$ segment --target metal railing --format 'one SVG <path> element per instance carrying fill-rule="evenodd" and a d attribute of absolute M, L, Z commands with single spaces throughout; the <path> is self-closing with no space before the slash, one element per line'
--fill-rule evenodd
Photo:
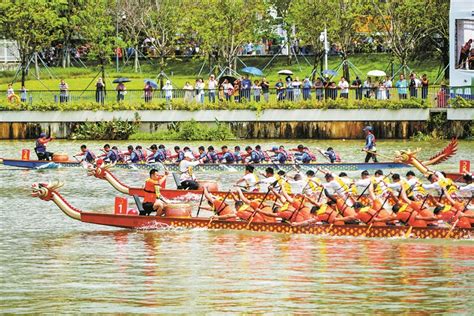
<path fill-rule="evenodd" d="M 99 92 L 92 90 L 69 90 L 65 92 L 42 90 L 34 90 L 17 93 L 18 97 L 22 102 L 32 105 L 36 104 L 55 103 L 75 104 L 89 102 L 94 102 L 107 104 L 121 102 L 135 105 L 148 102 L 163 102 L 171 104 L 173 100 L 180 100 L 186 102 L 207 104 L 222 101 L 245 102 L 249 101 L 256 102 L 290 101 L 295 102 L 313 100 L 333 100 L 345 98 L 351 100 L 375 99 L 380 100 L 405 100 L 410 99 L 425 100 L 435 107 L 445 108 L 449 106 L 449 99 L 459 96 L 470 100 L 474 99 L 472 87 L 457 87 L 432 86 L 424 88 L 392 88 L 388 89 L 372 88 L 351 88 L 346 91 L 336 88 L 284 88 L 279 90 L 272 88 L 265 92 L 259 89 L 251 89 L 229 92 L 221 90 L 195 90 L 175 89 L 168 91 L 158 89 L 150 92 L 146 92 L 142 90 L 126 90 L 124 94 L 116 91 Z M 7 91 L 0 91 L 6 97 Z"/>

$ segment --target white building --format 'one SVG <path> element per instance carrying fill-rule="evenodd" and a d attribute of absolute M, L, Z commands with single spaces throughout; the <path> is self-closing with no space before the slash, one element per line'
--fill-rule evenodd
<path fill-rule="evenodd" d="M 459 87 L 474 86 L 474 68 L 469 66 L 469 62 L 466 61 L 471 51 L 474 53 L 474 0 L 451 0 L 450 17 L 450 23 L 449 27 L 450 35 L 450 87 Z M 464 46 L 469 46 L 468 41 L 472 39 L 472 42 L 466 56 L 461 54 L 461 48 Z"/>
<path fill-rule="evenodd" d="M 19 54 L 17 44 L 15 41 L 8 40 L 4 39 L 0 39 L 0 63 L 6 64 L 11 63 L 17 63 L 19 60 Z"/>

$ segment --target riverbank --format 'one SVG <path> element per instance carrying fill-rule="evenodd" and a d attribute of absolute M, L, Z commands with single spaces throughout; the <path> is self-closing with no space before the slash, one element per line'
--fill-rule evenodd
<path fill-rule="evenodd" d="M 445 137 L 453 137 L 464 138 L 472 136 L 474 109 L 470 108 L 449 109 L 401 109 L 397 110 L 381 109 L 346 109 L 301 109 L 297 110 L 271 109 L 261 111 L 243 110 L 213 110 L 191 111 L 168 110 L 160 111 L 44 111 L 5 111 L 0 113 L 0 139 L 24 139 L 35 138 L 43 130 L 57 138 L 69 138 L 78 126 L 87 122 L 116 121 L 135 121 L 138 116 L 140 132 L 149 133 L 172 129 L 177 122 L 195 121 L 203 124 L 214 125 L 218 122 L 227 125 L 237 138 L 266 138 L 287 139 L 306 138 L 329 139 L 357 139 L 362 137 L 361 129 L 366 125 L 372 125 L 378 138 L 397 139 L 407 139 L 420 132 L 427 134 L 436 133 Z"/>

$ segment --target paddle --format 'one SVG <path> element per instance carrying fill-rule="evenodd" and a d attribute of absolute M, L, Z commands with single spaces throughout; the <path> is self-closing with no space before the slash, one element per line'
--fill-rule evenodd
<path fill-rule="evenodd" d="M 297 210 L 293 211 L 292 216 L 291 214 L 289 221 L 290 219 L 290 223 L 294 218 L 296 219 L 298 214 L 302 208 L 303 208 L 306 197 L 306 196 L 303 195 L 303 198 L 300 205 L 299 206 Z"/>
<path fill-rule="evenodd" d="M 203 191 L 201 195 L 199 206 L 198 208 L 196 217 L 200 217 L 199 216 L 200 211 L 204 196 L 204 189 L 203 187 Z"/>
<path fill-rule="evenodd" d="M 393 160 L 393 157 L 392 157 L 378 153 L 373 151 L 367 150 L 362 150 L 368 153 L 370 153 L 374 155 L 378 156 L 391 160 Z"/>
<path fill-rule="evenodd" d="M 271 188 L 279 181 L 276 181 L 269 186 L 269 188 L 266 193 L 264 197 L 257 208 L 255 209 L 251 215 L 251 216 L 248 221 L 246 228 L 247 229 L 249 228 L 251 223 L 252 223 L 253 219 L 256 214 L 258 209 L 262 206 L 264 201 L 265 201 L 271 190 Z"/>
<path fill-rule="evenodd" d="M 450 235 L 454 229 L 457 225 L 460 219 L 458 215 L 458 217 L 457 219 L 451 227 L 446 236 L 445 237 L 446 239 L 449 238 Z M 471 202 L 471 201 L 473 197 L 471 195 L 471 197 L 467 202 L 462 212 L 460 213 L 463 213 L 468 207 Z"/>
<path fill-rule="evenodd" d="M 217 210 L 216 211 L 217 216 L 219 216 L 220 212 L 225 208 L 225 204 L 224 203 L 227 198 L 231 192 L 231 189 L 229 189 L 229 190 L 220 204 Z M 209 221 L 207 226 L 209 227 L 212 222 L 214 218 L 212 216 Z M 224 208 L 221 207 L 224 206 Z"/>
<path fill-rule="evenodd" d="M 372 183 L 371 181 L 368 186 L 366 186 L 364 190 L 362 192 L 357 198 L 356 200 L 358 201 L 365 193 L 369 188 Z M 391 172 L 385 176 L 382 180 L 378 181 L 375 185 L 377 185 L 391 175 L 392 175 L 392 172 Z"/>
<path fill-rule="evenodd" d="M 413 228 L 413 226 L 409 224 L 409 220 L 411 217 L 413 213 L 411 213 L 408 220 L 407 220 L 406 224 L 410 225 L 409 226 L 409 228 L 404 236 L 406 238 L 408 238 L 410 235 Z M 428 193 L 427 195 L 424 199 L 422 204 L 420 208 L 420 211 L 424 209 L 424 206 L 427 200 L 430 196 Z"/>
<path fill-rule="evenodd" d="M 390 197 L 389 195 L 388 195 L 379 209 L 373 214 L 369 220 L 370 223 L 368 228 L 364 234 L 363 233 L 363 237 L 364 235 L 365 237 L 370 230 L 373 225 L 372 219 L 376 217 L 379 214 Z"/>

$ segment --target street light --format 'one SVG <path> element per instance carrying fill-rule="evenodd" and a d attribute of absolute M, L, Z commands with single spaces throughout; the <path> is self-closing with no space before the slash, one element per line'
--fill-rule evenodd
<path fill-rule="evenodd" d="M 126 17 L 125 11 L 120 14 L 117 14 L 116 23 L 116 71 L 118 74 L 119 70 L 119 58 L 118 54 L 119 48 L 118 44 L 119 34 L 119 17 L 121 17 L 121 21 L 125 21 Z"/>

